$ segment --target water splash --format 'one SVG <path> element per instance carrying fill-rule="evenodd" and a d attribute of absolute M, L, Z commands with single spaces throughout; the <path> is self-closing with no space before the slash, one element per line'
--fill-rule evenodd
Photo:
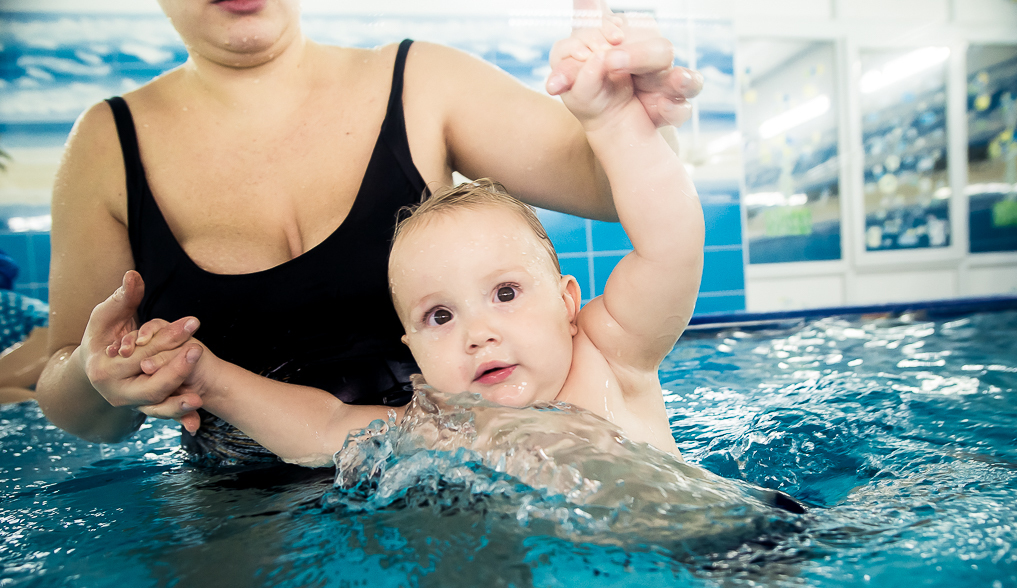
<path fill-rule="evenodd" d="M 591 412 L 563 403 L 543 403 L 526 409 L 495 405 L 474 394 L 446 395 L 418 382 L 414 397 L 401 423 L 378 421 L 351 437 L 336 455 L 336 490 L 325 497 L 326 505 L 356 512 L 381 510 L 425 502 L 430 505 L 455 504 L 458 509 L 481 503 L 488 509 L 490 495 L 512 499 L 498 502 L 506 515 L 525 526 L 536 520 L 551 521 L 558 537 L 614 542 L 637 535 L 643 541 L 684 545 L 687 551 L 714 549 L 718 541 L 736 544 L 769 528 L 784 527 L 794 519 L 786 510 L 801 513 L 805 510 L 787 495 L 714 475 L 644 443 L 631 441 L 614 425 Z"/>

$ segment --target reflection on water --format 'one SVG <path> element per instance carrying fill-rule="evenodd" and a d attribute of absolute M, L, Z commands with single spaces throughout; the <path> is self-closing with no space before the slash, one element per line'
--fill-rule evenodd
<path fill-rule="evenodd" d="M 434 450 L 403 452 L 393 431 L 375 437 L 379 453 L 389 441 L 396 459 L 379 459 L 376 475 L 354 476 L 349 488 L 334 488 L 335 471 L 271 466 L 248 471 L 195 469 L 174 451 L 178 436 L 169 427 L 154 424 L 123 446 L 95 446 L 76 441 L 46 423 L 32 404 L 0 407 L 0 582 L 4 586 L 69 585 L 365 586 L 533 585 L 550 586 L 902 586 L 1017 586 L 1017 344 L 1017 311 L 943 318 L 913 315 L 865 320 L 828 319 L 763 328 L 686 334 L 662 367 L 672 428 L 687 461 L 729 479 L 712 488 L 730 504 L 745 503 L 748 523 L 702 533 L 704 518 L 675 500 L 662 499 L 660 516 L 641 508 L 642 497 L 621 508 L 597 506 L 595 491 L 575 481 L 613 479 L 601 463 L 570 478 L 557 494 L 532 485 L 464 449 Z M 762 507 L 740 492 L 751 485 L 780 489 L 812 505 L 807 515 L 790 515 Z M 635 463 L 625 486 L 653 488 L 652 461 Z M 414 485 L 383 495 L 389 477 L 403 471 Z M 553 434 L 553 426 L 535 417 L 531 424 Z M 687 488 L 695 489 L 700 481 L 690 476 Z M 549 408 L 552 419 L 569 415 Z M 614 516 L 621 524 L 604 526 Z"/>

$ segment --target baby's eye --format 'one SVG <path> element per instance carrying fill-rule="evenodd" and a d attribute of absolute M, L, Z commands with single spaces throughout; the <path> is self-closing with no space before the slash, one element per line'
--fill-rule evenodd
<path fill-rule="evenodd" d="M 440 326 L 452 320 L 453 316 L 450 310 L 443 308 L 438 308 L 425 315 L 425 323 L 430 326 Z"/>
<path fill-rule="evenodd" d="M 512 286 L 504 285 L 499 287 L 496 293 L 497 298 L 501 302 L 507 302 L 513 300 L 516 296 L 516 289 Z"/>

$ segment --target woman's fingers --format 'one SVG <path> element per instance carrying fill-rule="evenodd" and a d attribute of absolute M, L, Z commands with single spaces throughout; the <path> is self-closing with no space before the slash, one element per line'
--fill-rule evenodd
<path fill-rule="evenodd" d="M 98 372 L 89 376 L 97 387 L 108 388 L 116 393 L 103 394 L 111 405 L 119 407 L 157 404 L 163 401 L 177 390 L 191 374 L 203 351 L 201 344 L 195 343 L 166 352 L 172 356 L 160 367 L 149 373 L 143 372 L 134 362 L 139 361 L 143 364 L 146 360 L 120 360 L 125 363 L 106 372 Z"/>
<path fill-rule="evenodd" d="M 193 371 L 195 365 L 203 352 L 203 347 L 196 343 L 159 354 L 161 364 L 150 376 L 145 385 L 154 387 L 161 390 L 174 390 L 180 386 Z M 152 358 L 148 358 L 144 361 L 157 361 Z"/>
<path fill-rule="evenodd" d="M 691 117 L 692 111 L 692 106 L 690 102 L 683 100 L 674 100 L 670 97 L 659 94 L 644 94 L 638 95 L 640 101 L 653 122 L 658 127 L 668 125 L 679 127 Z"/>
<path fill-rule="evenodd" d="M 191 354 L 192 363 L 200 358 L 201 348 L 197 347 L 186 350 L 175 347 L 175 348 L 160 352 L 145 358 L 140 363 L 140 367 L 143 373 L 150 375 L 154 375 L 163 368 L 171 364 L 183 353 L 185 360 L 188 359 L 187 354 Z"/>
<path fill-rule="evenodd" d="M 656 94 L 667 96 L 675 100 L 688 100 L 698 95 L 703 87 L 703 75 L 697 71 L 682 67 L 674 67 L 665 71 L 633 76 L 636 91 L 641 93 Z"/>
<path fill-rule="evenodd" d="M 137 344 L 127 351 L 133 352 L 138 349 L 141 370 L 150 375 L 166 364 L 172 355 L 164 355 L 165 353 L 178 348 L 189 340 L 200 324 L 195 317 L 185 317 L 171 323 L 158 319 L 150 321 L 144 325 L 136 332 Z M 132 334 L 125 336 L 120 355 L 124 357 L 130 357 L 129 353 L 125 352 L 124 348 L 130 347 L 130 338 Z M 144 346 L 142 346 L 142 337 L 147 337 Z"/>
<path fill-rule="evenodd" d="M 674 59 L 674 50 L 671 42 L 660 36 L 646 40 L 631 42 L 615 48 L 606 54 L 606 64 L 612 71 L 628 73 L 634 75 L 667 73 L 672 66 Z"/>
<path fill-rule="evenodd" d="M 94 308 L 90 316 L 87 328 L 95 342 L 108 346 L 110 341 L 115 337 L 119 337 L 132 328 L 124 326 L 133 324 L 135 314 L 144 294 L 144 282 L 136 271 L 131 270 L 125 273 L 121 286 L 109 297 Z"/>
<path fill-rule="evenodd" d="M 184 415 L 176 420 L 192 435 L 196 433 L 200 426 L 200 416 L 195 410 Z"/>
<path fill-rule="evenodd" d="M 174 419 L 179 421 L 187 431 L 193 434 L 200 427 L 200 417 L 196 411 L 201 405 L 201 399 L 198 395 L 188 393 L 170 397 L 158 404 L 139 407 L 138 410 L 151 417 L 163 419 Z"/>

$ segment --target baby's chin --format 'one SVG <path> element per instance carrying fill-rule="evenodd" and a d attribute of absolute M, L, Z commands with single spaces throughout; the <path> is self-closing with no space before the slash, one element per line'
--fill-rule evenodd
<path fill-rule="evenodd" d="M 480 392 L 481 396 L 486 400 L 503 406 L 520 407 L 526 406 L 539 400 L 535 394 L 534 385 L 525 383 L 520 384 L 505 384 L 492 388 L 486 389 Z"/>

